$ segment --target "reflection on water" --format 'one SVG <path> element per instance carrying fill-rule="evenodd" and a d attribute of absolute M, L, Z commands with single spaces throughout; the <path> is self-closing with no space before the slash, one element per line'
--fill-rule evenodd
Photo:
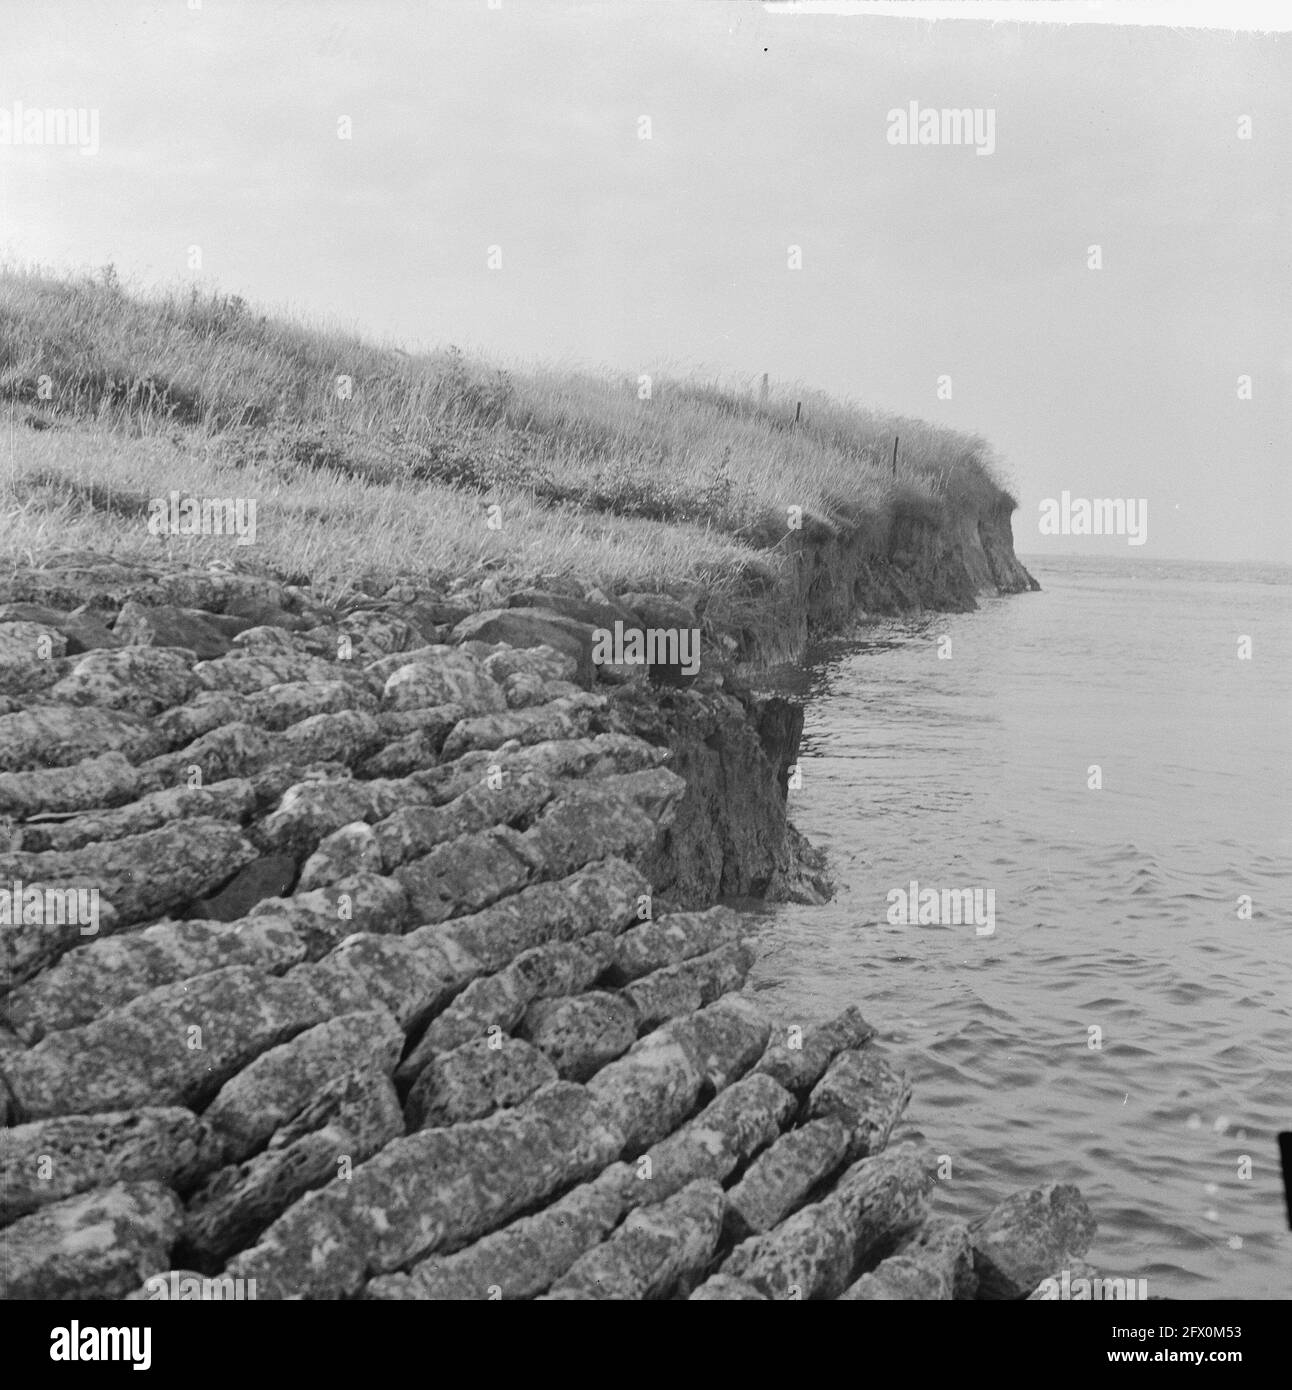
<path fill-rule="evenodd" d="M 799 683 L 807 707 L 801 790 L 790 793 L 796 825 L 828 852 L 843 887 L 827 907 L 784 906 L 765 919 L 754 985 L 787 1022 L 816 1020 L 858 1001 L 916 1084 L 907 1127 L 952 1157 L 952 1178 L 940 1185 L 939 1210 L 974 1217 L 1018 1187 L 1057 1180 L 1078 1182 L 1101 1224 L 1089 1261 L 1111 1272 L 1148 1278 L 1150 1294 L 1281 1298 L 1292 1295 L 1292 1246 L 1282 1196 L 1275 1134 L 1292 1126 L 1292 820 L 1288 790 L 1292 761 L 1292 572 L 1282 568 L 1098 560 L 1040 561 L 1033 568 L 1045 592 L 986 602 L 981 612 L 893 624 L 818 652 Z M 980 937 L 971 925 L 892 926 L 887 919 L 887 893 L 916 880 L 921 887 L 995 890 L 996 932 Z M 1236 658 L 1241 635 L 1252 637 L 1252 661 Z M 940 637 L 951 638 L 951 659 L 938 659 Z M 1238 915 L 1242 896 L 1252 898 L 1251 920 Z"/>

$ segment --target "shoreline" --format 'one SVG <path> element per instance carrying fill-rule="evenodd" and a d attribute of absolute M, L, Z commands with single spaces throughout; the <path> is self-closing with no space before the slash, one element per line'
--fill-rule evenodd
<path fill-rule="evenodd" d="M 592 668 L 584 659 L 590 606 L 644 623 L 685 619 L 672 596 L 511 595 L 492 608 L 402 584 L 341 611 L 315 603 L 307 588 L 228 569 L 141 568 L 76 555 L 10 575 L 5 594 L 0 808 L 10 823 L 3 874 L 16 882 L 101 892 L 94 933 L 38 921 L 7 928 L 4 1027 L 6 1297 L 169 1297 L 171 1290 L 249 1288 L 257 1298 L 1026 1297 L 1085 1253 L 1095 1224 L 1075 1188 L 1051 1187 L 1012 1197 L 970 1228 L 930 1214 L 939 1158 L 924 1146 L 886 1143 L 911 1094 L 855 1008 L 815 1029 L 768 1017 L 741 990 L 754 958 L 741 917 L 715 897 L 825 894 L 822 864 L 785 818 L 785 779 L 803 723 L 790 702 L 753 695 L 711 614 L 703 622 L 711 660 L 692 681 L 674 671 Z M 938 598 L 964 557 L 926 542 L 925 586 Z M 816 613 L 832 612 L 834 587 L 816 574 Z"/>

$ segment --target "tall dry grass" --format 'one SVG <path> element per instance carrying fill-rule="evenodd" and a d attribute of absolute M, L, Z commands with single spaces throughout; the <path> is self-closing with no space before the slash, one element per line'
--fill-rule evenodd
<path fill-rule="evenodd" d="M 791 506 L 811 525 L 838 527 L 916 507 L 935 517 L 999 505 L 1001 494 L 987 445 L 976 438 L 795 389 L 761 401 L 753 391 L 687 379 L 640 380 L 538 367 L 503 369 L 450 348 L 412 356 L 339 329 L 259 314 L 238 296 L 209 292 L 128 293 L 109 267 L 95 276 L 58 277 L 31 268 L 0 271 L 0 398 L 9 417 L 0 465 L 0 548 L 10 555 L 88 546 L 139 554 L 228 552 L 226 538 L 157 538 L 146 531 L 147 500 L 169 494 L 255 497 L 259 512 L 257 560 L 338 584 L 354 572 L 456 574 L 480 565 L 528 575 L 576 573 L 615 587 L 654 587 L 682 579 L 722 588 L 772 573 Z M 894 434 L 902 436 L 897 478 L 889 465 Z"/>

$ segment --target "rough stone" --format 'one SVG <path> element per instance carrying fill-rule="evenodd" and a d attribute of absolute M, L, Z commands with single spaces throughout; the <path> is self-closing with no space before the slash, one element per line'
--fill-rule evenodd
<path fill-rule="evenodd" d="M 519 649 L 547 647 L 562 653 L 574 661 L 576 682 L 586 688 L 591 686 L 594 672 L 591 659 L 593 627 L 544 608 L 488 609 L 472 615 L 456 625 L 452 633 L 453 642 L 479 641 L 486 643 L 502 642 Z"/>
<path fill-rule="evenodd" d="M 498 686 L 469 655 L 448 646 L 430 649 L 425 659 L 411 661 L 391 673 L 386 680 L 382 695 L 382 705 L 385 710 L 399 711 L 456 704 L 469 713 L 500 711 L 505 708 L 504 696 Z"/>
<path fill-rule="evenodd" d="M 832 1060 L 842 1051 L 861 1047 L 875 1036 L 875 1030 L 864 1019 L 857 1008 L 851 1006 L 834 1019 L 822 1025 L 805 1029 L 792 1024 L 774 1041 L 758 1064 L 758 1070 L 767 1072 L 793 1093 L 804 1095 L 820 1080 Z"/>
<path fill-rule="evenodd" d="M 613 979 L 616 984 L 623 984 L 661 969 L 740 941 L 747 930 L 737 913 L 726 907 L 718 906 L 703 912 L 675 912 L 656 920 L 644 922 L 623 933 L 616 942 Z"/>
<path fill-rule="evenodd" d="M 304 958 L 305 948 L 301 938 L 285 924 L 272 919 L 251 919 L 239 925 L 165 920 L 136 932 L 101 938 L 65 955 L 61 960 L 7 996 L 8 1024 L 30 1045 L 50 1032 L 79 1026 L 155 988 L 227 966 L 248 965 L 278 975 Z"/>
<path fill-rule="evenodd" d="M 505 1299 L 530 1299 L 546 1291 L 587 1250 L 599 1243 L 613 1228 L 623 1213 L 623 1165 L 613 1165 L 592 1181 L 580 1185 L 538 1213 L 517 1220 L 452 1255 L 432 1257 L 413 1266 L 409 1273 L 377 1277 L 368 1284 L 363 1297 L 375 1300 L 445 1300 L 488 1299 L 491 1295 Z"/>
<path fill-rule="evenodd" d="M 417 1045 L 400 1064 L 398 1080 L 410 1083 L 436 1053 L 449 1051 L 475 1039 L 487 1037 L 492 1028 L 511 1033 L 534 1000 L 570 994 L 589 986 L 604 970 L 609 957 L 609 937 L 595 932 L 575 941 L 550 943 L 522 953 L 500 972 L 472 981 L 428 1027 Z"/>
<path fill-rule="evenodd" d="M 206 817 L 241 823 L 253 813 L 255 800 L 251 782 L 244 779 L 229 779 L 203 787 L 177 787 L 151 792 L 137 800 L 110 810 L 94 810 L 60 822 L 29 823 L 22 828 L 22 848 L 28 851 L 70 851 L 90 844 L 121 839 L 156 829 L 172 821 Z M 53 770 L 43 776 L 54 777 Z M 43 774 L 18 774 L 39 777 Z"/>
<path fill-rule="evenodd" d="M 234 826 L 208 818 L 194 818 L 170 823 L 152 831 L 74 850 L 0 855 L 0 879 L 17 879 L 27 883 L 56 883 L 61 886 L 95 888 L 112 903 L 124 924 L 152 918 L 180 906 L 221 883 L 255 857 L 255 851 Z"/>
<path fill-rule="evenodd" d="M 92 705 L 151 717 L 186 701 L 200 688 L 192 670 L 195 659 L 194 650 L 176 650 L 164 644 L 143 646 L 134 645 L 114 650 L 95 650 L 81 657 L 66 676 L 50 689 L 49 698 L 74 705 Z"/>
<path fill-rule="evenodd" d="M 0 1223 L 5 1225 L 32 1212 L 82 1192 L 119 1182 L 154 1180 L 183 1191 L 221 1163 L 221 1147 L 206 1122 L 185 1109 L 173 1107 L 146 1107 L 132 1111 L 61 1117 L 20 1125 L 3 1131 L 0 1146 Z"/>
<path fill-rule="evenodd" d="M 38 814 L 57 813 L 115 806 L 135 798 L 144 788 L 140 772 L 119 752 L 110 752 L 67 767 L 15 773 L 0 773 L 0 815 L 24 820 Z"/>
<path fill-rule="evenodd" d="M 112 630 L 119 640 L 131 646 L 189 649 L 201 660 L 219 657 L 231 649 L 231 640 L 212 619 L 211 615 L 198 610 L 180 608 L 172 605 L 149 606 L 129 599 L 119 612 Z"/>
<path fill-rule="evenodd" d="M 738 942 L 656 971 L 625 986 L 623 992 L 637 1010 L 641 1029 L 650 1029 L 669 1019 L 693 1012 L 728 992 L 742 986 L 756 958 L 752 946 Z"/>
<path fill-rule="evenodd" d="M 1053 1184 L 1014 1194 L 999 1204 L 988 1216 L 970 1227 L 975 1269 L 979 1282 L 978 1298 L 988 1300 L 1025 1300 L 1043 1279 L 1070 1260 L 1078 1260 L 1087 1253 L 1097 1225 L 1078 1189 L 1071 1184 Z"/>
<path fill-rule="evenodd" d="M 77 1195 L 46 1207 L 9 1225 L 0 1241 L 0 1297 L 7 1299 L 112 1299 L 124 1296 L 148 1274 L 167 1265 L 169 1251 L 180 1226 L 181 1210 L 178 1198 L 160 1182 L 121 1183 Z"/>
<path fill-rule="evenodd" d="M 505 1036 L 476 1039 L 431 1059 L 418 1075 L 407 1097 L 404 1113 L 408 1131 L 441 1127 L 483 1118 L 498 1109 L 519 1104 L 544 1085 L 557 1080 L 557 1070 L 547 1058 L 529 1043 Z"/>
<path fill-rule="evenodd" d="M 781 1136 L 750 1165 L 740 1180 L 727 1195 L 726 1232 L 736 1242 L 771 1229 L 804 1203 L 813 1189 L 845 1161 L 851 1131 L 837 1118 L 832 1116 L 810 1122 Z"/>
<path fill-rule="evenodd" d="M 322 1020 L 323 1001 L 289 974 L 281 979 L 236 965 L 153 990 L 83 1026 L 51 1034 L 6 1062 L 6 1078 L 25 1119 L 156 1105 L 183 1104 L 198 1107 L 259 1054 Z"/>
<path fill-rule="evenodd" d="M 231 1260 L 225 1273 L 259 1279 L 260 1297 L 347 1297 L 358 1291 L 367 1274 L 389 1274 L 429 1255 L 466 1244 L 539 1203 L 558 1190 L 597 1173 L 616 1156 L 623 1140 L 585 1088 L 558 1081 L 517 1107 L 496 1112 L 486 1119 L 445 1129 L 426 1130 L 395 1140 L 355 1170 L 351 1180 L 308 1194 L 267 1229 L 257 1246 Z"/>
<path fill-rule="evenodd" d="M 755 1153 L 776 1138 L 782 1126 L 789 1122 L 796 1106 L 794 1098 L 767 1075 L 755 1074 L 742 1078 L 721 1093 L 694 1118 L 649 1149 L 639 1164 L 629 1201 L 634 1206 L 657 1202 L 677 1192 L 688 1183 L 701 1178 L 723 1181 Z"/>
<path fill-rule="evenodd" d="M 840 1295 L 840 1299 L 849 1301 L 964 1300 L 974 1298 L 977 1286 L 968 1229 L 960 1223 L 935 1218 L 930 1220 L 894 1254 L 881 1261 L 874 1270 L 865 1274 Z"/>
<path fill-rule="evenodd" d="M 386 1010 L 372 1010 L 344 1015 L 324 1021 L 260 1055 L 222 1087 L 203 1116 L 224 1141 L 229 1157 L 239 1161 L 269 1140 L 275 1130 L 300 1110 L 301 1098 L 309 1096 L 337 1074 L 356 1067 L 385 1074 L 392 1072 L 403 1044 L 403 1033 Z"/>
<path fill-rule="evenodd" d="M 828 1115 L 838 1116 L 848 1127 L 850 1139 L 847 1157 L 849 1161 L 881 1150 L 911 1098 L 911 1087 L 906 1077 L 893 1071 L 879 1053 L 868 1045 L 840 1053 L 811 1092 L 806 1109 L 807 1118 L 818 1118 Z"/>
<path fill-rule="evenodd" d="M 116 711 L 51 704 L 0 716 L 0 771 L 27 771 L 49 767 L 63 767 L 110 752 L 120 752 L 135 765 L 161 752 L 165 744 L 164 736 L 148 721 L 139 716 Z"/>
<path fill-rule="evenodd" d="M 587 735 L 592 718 L 603 704 L 598 698 L 579 692 L 574 695 L 507 711 L 463 719 L 452 730 L 443 744 L 441 755 L 446 760 L 458 757 L 465 752 L 481 749 L 494 750 L 514 740 L 523 745 L 531 745 L 556 740 L 570 740 Z M 546 693 L 540 688 L 535 694 Z"/>
<path fill-rule="evenodd" d="M 576 995 L 536 1001 L 528 1006 L 519 1032 L 550 1058 L 561 1078 L 584 1082 L 604 1065 L 624 1053 L 636 1041 L 638 1018 L 636 1008 L 624 996 L 601 991 L 592 991 Z"/>
<path fill-rule="evenodd" d="M 913 1145 L 904 1144 L 852 1165 L 829 1194 L 768 1231 L 737 1246 L 722 1266 L 722 1272 L 745 1281 L 772 1299 L 837 1298 L 851 1283 L 858 1266 L 925 1219 L 933 1178 L 930 1157 Z"/>
<path fill-rule="evenodd" d="M 551 1288 L 555 1295 L 570 1293 L 602 1299 L 656 1299 L 668 1297 L 680 1282 L 697 1278 L 716 1252 L 722 1228 L 723 1192 L 719 1182 L 698 1179 L 658 1205 L 631 1212 L 606 1241 L 584 1254 Z"/>
<path fill-rule="evenodd" d="M 212 1175 L 189 1199 L 184 1231 L 186 1242 L 207 1261 L 217 1262 L 253 1243 L 265 1228 L 302 1195 L 337 1178 L 345 1161 L 352 1169 L 403 1133 L 403 1119 L 390 1078 L 380 1072 L 356 1069 L 328 1080 L 301 1112 L 275 1132 L 264 1152 Z"/>
<path fill-rule="evenodd" d="M 441 922 L 458 915 L 474 912 L 527 885 L 534 874 L 538 860 L 518 833 L 504 826 L 462 835 L 395 869 L 394 875 L 408 891 L 411 912 L 421 924 Z"/>

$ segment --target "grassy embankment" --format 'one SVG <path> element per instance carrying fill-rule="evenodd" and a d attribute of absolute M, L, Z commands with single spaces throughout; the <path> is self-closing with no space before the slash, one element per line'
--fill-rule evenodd
<path fill-rule="evenodd" d="M 12 269 L 0 273 L 0 401 L 6 421 L 0 463 L 0 558 L 29 560 L 54 551 L 93 549 L 127 556 L 225 560 L 311 578 L 327 594 L 356 577 L 419 575 L 441 580 L 488 570 L 519 579 L 573 575 L 612 592 L 696 584 L 720 599 L 776 582 L 790 506 L 802 507 L 803 527 L 827 534 L 862 525 L 878 546 L 898 513 L 947 517 L 984 508 L 1000 493 L 985 443 L 923 422 L 878 414 L 806 390 L 758 395 L 692 380 L 655 379 L 650 400 L 640 400 L 637 380 L 538 367 L 503 371 L 449 349 L 414 357 L 343 332 L 259 315 L 235 295 L 126 293 L 111 272 L 68 278 Z M 147 532 L 149 501 L 175 492 L 194 497 L 240 497 L 257 501 L 256 545 L 238 548 L 222 537 L 156 537 Z M 897 478 L 890 473 L 893 433 L 902 435 Z"/>

